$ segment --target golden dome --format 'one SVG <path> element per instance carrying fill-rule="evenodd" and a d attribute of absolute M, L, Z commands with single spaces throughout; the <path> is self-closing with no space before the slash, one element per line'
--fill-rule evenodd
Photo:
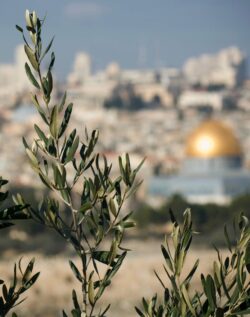
<path fill-rule="evenodd" d="M 186 155 L 189 157 L 207 158 L 235 156 L 241 156 L 242 153 L 240 144 L 230 128 L 220 122 L 216 120 L 206 120 L 192 132 L 189 136 L 187 140 L 186 151 Z"/>

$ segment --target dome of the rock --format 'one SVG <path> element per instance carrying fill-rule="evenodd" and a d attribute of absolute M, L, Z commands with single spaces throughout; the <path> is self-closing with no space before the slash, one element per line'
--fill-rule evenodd
<path fill-rule="evenodd" d="M 240 143 L 231 128 L 218 120 L 210 119 L 202 122 L 187 138 L 185 148 L 186 156 L 183 162 L 182 167 L 177 175 L 161 176 L 155 176 L 151 181 L 150 187 L 151 193 L 160 197 L 168 198 L 175 194 L 179 194 L 186 198 L 189 202 L 204 203 L 211 203 L 226 204 L 230 202 L 233 197 L 250 193 L 250 172 L 244 169 L 243 158 L 243 154 Z"/>

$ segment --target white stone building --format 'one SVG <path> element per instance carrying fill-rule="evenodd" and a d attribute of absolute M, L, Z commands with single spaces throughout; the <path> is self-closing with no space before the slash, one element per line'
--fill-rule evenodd
<path fill-rule="evenodd" d="M 191 84 L 199 84 L 203 86 L 216 85 L 223 85 L 226 87 L 231 88 L 236 86 L 241 85 L 246 75 L 246 58 L 243 52 L 239 48 L 235 47 L 230 47 L 222 50 L 216 54 L 204 54 L 199 57 L 190 59 L 184 64 L 183 71 L 186 77 L 187 81 Z"/>

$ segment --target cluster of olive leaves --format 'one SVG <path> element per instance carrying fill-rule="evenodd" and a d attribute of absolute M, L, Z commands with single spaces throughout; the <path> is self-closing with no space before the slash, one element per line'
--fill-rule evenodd
<path fill-rule="evenodd" d="M 164 290 L 163 299 L 160 303 L 156 294 L 149 302 L 144 297 L 141 310 L 136 307 L 136 311 L 140 317 L 201 317 L 224 317 L 249 316 L 250 311 L 250 228 L 248 219 L 242 214 L 234 221 L 234 232 L 235 236 L 233 241 L 230 239 L 227 227 L 224 227 L 224 233 L 230 255 L 223 259 L 218 249 L 215 247 L 217 254 L 218 260 L 214 261 L 212 273 L 205 276 L 201 273 L 201 285 L 202 291 L 197 291 L 192 288 L 192 280 L 195 274 L 199 264 L 199 259 L 195 262 L 190 272 L 184 277 L 183 269 L 188 251 L 192 241 L 193 232 L 191 214 L 189 209 L 184 212 L 184 219 L 183 226 L 180 226 L 171 211 L 171 218 L 173 225 L 171 236 L 172 246 L 170 243 L 168 237 L 166 237 L 165 245 L 161 246 L 163 256 L 165 260 L 164 270 L 166 274 L 168 282 L 170 282 L 171 289 L 167 287 L 162 279 L 156 271 L 155 273 Z"/>
<path fill-rule="evenodd" d="M 73 305 L 72 316 L 104 316 L 110 306 L 97 311 L 96 304 L 120 267 L 128 251 L 122 245 L 124 234 L 127 229 L 133 227 L 134 223 L 130 218 L 132 212 L 124 212 L 122 208 L 126 199 L 133 194 L 140 184 L 136 179 L 136 175 L 143 163 L 133 170 L 131 167 L 129 155 L 119 158 L 120 175 L 116 178 L 111 175 L 111 166 L 104 155 L 95 154 L 95 149 L 98 139 L 98 131 L 94 130 L 90 135 L 85 129 L 85 137 L 82 141 L 75 130 L 69 131 L 68 127 L 73 107 L 72 103 L 67 104 L 67 96 L 65 92 L 60 104 L 51 105 L 53 89 L 53 79 L 52 70 L 55 60 L 55 54 L 51 52 L 47 69 L 42 69 L 42 63 L 51 50 L 53 38 L 44 50 L 41 34 L 44 20 L 40 19 L 35 12 L 31 13 L 26 10 L 26 29 L 29 35 L 29 42 L 25 36 L 25 32 L 20 26 L 16 26 L 23 36 L 24 42 L 24 47 L 29 63 L 25 64 L 26 74 L 38 93 L 32 95 L 32 101 L 41 117 L 43 124 L 43 128 L 35 124 L 34 128 L 37 135 L 30 147 L 25 139 L 22 139 L 24 144 L 31 166 L 41 180 L 52 192 L 53 196 L 45 198 L 38 208 L 27 206 L 27 211 L 33 219 L 47 226 L 52 228 L 71 244 L 80 260 L 80 268 L 70 260 L 70 266 L 76 278 L 80 282 L 82 298 L 78 300 L 76 290 L 72 292 Z M 20 195 L 15 198 L 16 203 L 21 205 L 26 204 Z M 73 200 L 76 186 L 82 188 L 77 198 Z M 66 216 L 62 211 L 62 203 L 70 212 L 70 216 Z M 107 267 L 103 272 L 103 264 Z M 63 316 L 68 316 L 63 310 Z"/>
<path fill-rule="evenodd" d="M 14 264 L 13 276 L 11 284 L 8 286 L 0 277 L 0 283 L 2 290 L 2 294 L 0 297 L 0 316 L 2 317 L 6 316 L 9 311 L 24 301 L 26 299 L 20 299 L 20 296 L 30 288 L 36 281 L 39 275 L 39 272 L 32 275 L 35 260 L 33 259 L 29 262 L 24 271 L 21 264 L 22 258 L 18 262 L 18 267 L 19 273 L 18 275 L 17 269 L 17 265 Z M 9 227 L 13 225 L 12 220 L 30 219 L 30 215 L 26 211 L 26 206 L 22 204 L 0 209 L 0 230 Z M 8 183 L 8 181 L 3 179 L 0 176 L 0 208 L 6 200 L 8 196 L 8 191 L 2 191 L 2 187 Z M 11 317 L 18 317 L 14 312 Z"/>

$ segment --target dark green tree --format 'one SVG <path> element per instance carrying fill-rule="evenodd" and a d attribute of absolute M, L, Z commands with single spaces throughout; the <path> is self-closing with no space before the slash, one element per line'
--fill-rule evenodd
<path fill-rule="evenodd" d="M 34 261 L 34 257 L 28 264 L 25 270 L 22 269 L 21 263 L 21 259 L 19 260 L 18 265 L 14 264 L 14 267 L 12 280 L 9 286 L 5 281 L 0 278 L 0 283 L 2 290 L 2 294 L 0 297 L 0 317 L 4 317 L 15 307 L 24 301 L 26 299 L 20 299 L 23 293 L 27 291 L 36 281 L 40 273 L 39 272 L 32 275 L 35 259 Z M 0 230 L 4 229 L 13 225 L 13 220 L 20 220 L 29 219 L 30 217 L 25 205 L 21 204 L 1 209 L 3 202 L 7 199 L 8 195 L 8 191 L 2 191 L 2 187 L 8 183 L 8 181 L 0 177 Z M 11 317 L 15 317 L 17 316 L 14 312 Z"/>

